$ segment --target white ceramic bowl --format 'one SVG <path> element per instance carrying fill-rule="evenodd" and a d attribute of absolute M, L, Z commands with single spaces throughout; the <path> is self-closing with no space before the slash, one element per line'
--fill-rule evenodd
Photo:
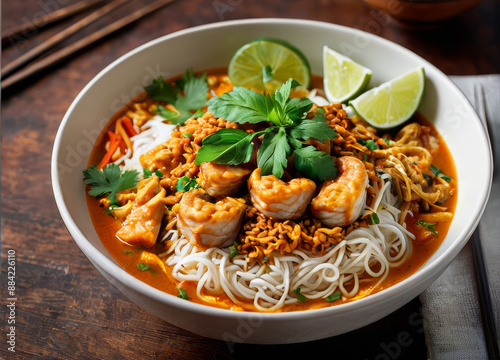
<path fill-rule="evenodd" d="M 357 329 L 378 320 L 399 308 L 417 296 L 441 274 L 466 243 L 479 221 L 489 194 L 492 175 L 491 150 L 483 127 L 469 102 L 453 83 L 435 67 L 410 51 L 384 39 L 357 30 L 320 22 L 289 19 L 252 19 L 217 23 L 186 29 L 154 40 L 126 54 L 101 71 L 80 93 L 67 111 L 56 136 L 52 158 L 52 178 L 55 200 L 68 230 L 82 251 L 103 275 L 133 301 L 145 309 L 170 323 L 199 335 L 234 342 L 261 343 L 296 343 L 333 336 Z M 82 175 L 95 139 L 108 119 L 123 105 L 159 75 L 168 77 L 183 73 L 187 67 L 192 67 L 195 71 L 227 66 L 232 54 L 243 44 L 260 36 L 271 36 L 287 40 L 303 51 L 310 61 L 313 73 L 322 74 L 322 48 L 324 44 L 349 56 L 373 70 L 372 86 L 420 66 L 425 66 L 427 78 L 426 92 L 420 108 L 421 112 L 434 123 L 448 144 L 456 163 L 458 179 L 458 201 L 455 217 L 445 240 L 437 251 L 424 266 L 408 279 L 384 291 L 350 303 L 317 310 L 286 313 L 257 313 L 235 312 L 196 304 L 162 292 L 138 280 L 124 271 L 108 253 L 97 236 L 87 210 Z"/>

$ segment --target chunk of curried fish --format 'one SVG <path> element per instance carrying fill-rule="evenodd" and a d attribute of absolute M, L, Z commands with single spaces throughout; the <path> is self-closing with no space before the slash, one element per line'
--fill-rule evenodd
<path fill-rule="evenodd" d="M 135 200 L 133 201 L 131 213 L 126 218 L 121 229 L 115 235 L 122 240 L 131 245 L 142 245 L 146 247 L 152 247 L 155 243 L 159 233 L 162 219 L 165 209 L 163 201 L 167 192 L 160 185 L 158 177 L 154 175 L 149 178 L 142 181 L 138 185 L 138 191 Z"/>

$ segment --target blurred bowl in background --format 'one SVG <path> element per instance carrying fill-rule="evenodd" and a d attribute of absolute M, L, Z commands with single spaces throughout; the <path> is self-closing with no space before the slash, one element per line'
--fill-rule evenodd
<path fill-rule="evenodd" d="M 401 25 L 412 28 L 427 28 L 439 26 L 444 22 L 466 12 L 479 3 L 482 0 L 364 0 L 366 3 L 375 8 L 385 11 Z"/>

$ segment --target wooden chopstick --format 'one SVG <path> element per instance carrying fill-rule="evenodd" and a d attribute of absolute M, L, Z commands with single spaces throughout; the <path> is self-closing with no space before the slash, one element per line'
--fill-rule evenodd
<path fill-rule="evenodd" d="M 494 360 L 500 359 L 500 354 L 497 339 L 497 334 L 491 296 L 490 291 L 487 271 L 485 266 L 485 262 L 481 242 L 479 235 L 479 229 L 476 229 L 472 236 L 473 254 L 474 263 L 476 271 L 476 278 L 478 283 L 481 314 L 482 321 L 484 329 L 484 333 L 489 359 Z"/>
<path fill-rule="evenodd" d="M 32 32 L 36 30 L 41 29 L 56 22 L 77 14 L 100 4 L 108 0 L 84 0 L 39 17 L 35 19 L 29 24 L 21 24 L 13 27 L 2 32 L 2 46 L 12 44 L 19 38 L 29 32 Z"/>
<path fill-rule="evenodd" d="M 131 14 L 126 16 L 82 39 L 77 41 L 50 55 L 41 59 L 30 66 L 18 72 L 1 82 L 1 88 L 4 90 L 11 86 L 24 80 L 38 72 L 46 69 L 69 57 L 78 51 L 103 38 L 137 20 L 176 0 L 159 0 L 135 11 Z"/>
<path fill-rule="evenodd" d="M 46 41 L 35 47 L 6 65 L 2 70 L 2 80 L 24 65 L 47 51 L 63 41 L 68 37 L 83 29 L 84 28 L 105 15 L 114 9 L 126 2 L 128 0 L 113 0 L 112 2 L 106 5 L 87 16 L 50 38 Z"/>
<path fill-rule="evenodd" d="M 480 308 L 486 345 L 489 356 L 489 359 L 496 360 L 500 359 L 500 353 L 497 338 L 497 332 L 494 315 L 487 270 L 479 232 L 479 225 L 474 232 L 471 239 L 474 265 L 479 291 Z M 491 143 L 493 144 L 492 139 L 491 126 L 486 111 L 486 102 L 484 94 L 484 89 L 480 83 L 478 87 L 474 87 L 474 102 L 476 106 L 476 110 L 483 121 Z M 493 153 L 495 148 L 493 146 Z"/>

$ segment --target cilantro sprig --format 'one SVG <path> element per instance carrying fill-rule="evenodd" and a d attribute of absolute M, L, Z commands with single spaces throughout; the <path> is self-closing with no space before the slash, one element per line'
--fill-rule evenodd
<path fill-rule="evenodd" d="M 416 224 L 425 228 L 430 231 L 435 236 L 439 235 L 438 234 L 438 233 L 435 226 L 436 224 L 431 223 L 423 221 L 423 220 L 420 219 L 416 221 Z"/>
<path fill-rule="evenodd" d="M 262 143 L 257 154 L 257 166 L 262 169 L 262 175 L 274 175 L 278 178 L 282 177 L 285 169 L 288 165 L 288 158 L 295 153 L 294 164 L 297 171 L 314 180 L 323 181 L 328 178 L 335 178 L 337 171 L 335 163 L 331 156 L 306 143 L 310 139 L 314 139 L 324 142 L 337 136 L 337 132 L 329 127 L 321 111 L 316 112 L 313 118 L 307 119 L 307 113 L 313 105 L 312 101 L 306 98 L 289 98 L 292 87 L 299 85 L 295 80 L 290 79 L 274 94 L 262 94 L 253 90 L 242 87 L 234 87 L 232 91 L 224 94 L 219 97 L 213 97 L 208 102 L 208 110 L 215 116 L 237 123 L 257 123 L 266 122 L 270 125 L 262 130 L 251 133 L 238 129 L 222 129 L 204 139 L 195 160 L 196 165 L 210 161 L 220 164 L 238 165 L 249 161 L 252 155 L 254 138 L 262 136 Z"/>
<path fill-rule="evenodd" d="M 175 87 L 165 81 L 161 76 L 154 80 L 152 84 L 144 87 L 148 94 L 153 100 L 162 101 L 172 105 L 176 111 L 171 110 L 160 104 L 157 107 L 157 113 L 174 124 L 179 124 L 183 125 L 186 120 L 194 116 L 201 116 L 203 112 L 201 109 L 206 105 L 208 96 L 208 86 L 205 72 L 197 78 L 192 69 L 188 69 L 179 81 L 177 82 Z"/>
<path fill-rule="evenodd" d="M 92 165 L 86 170 L 83 171 L 85 184 L 89 186 L 88 194 L 95 197 L 107 196 L 111 206 L 118 206 L 119 204 L 115 196 L 118 191 L 134 188 L 139 180 L 139 172 L 135 170 L 127 170 L 122 172 L 118 165 L 112 163 L 107 165 L 100 171 L 96 166 Z"/>
<path fill-rule="evenodd" d="M 446 181 L 447 182 L 451 182 L 452 180 L 452 178 L 446 175 L 441 171 L 441 167 L 439 168 L 438 168 L 431 164 L 430 169 L 434 176 L 439 177 Z"/>

